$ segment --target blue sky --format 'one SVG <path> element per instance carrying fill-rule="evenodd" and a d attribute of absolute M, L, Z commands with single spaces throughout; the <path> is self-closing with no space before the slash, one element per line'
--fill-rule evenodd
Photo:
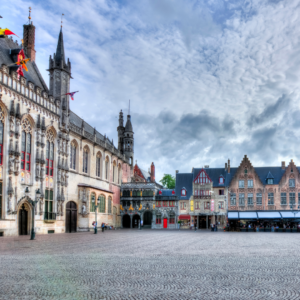
<path fill-rule="evenodd" d="M 49 56 L 55 52 L 60 26 L 61 13 L 65 13 L 63 27 L 66 54 L 72 64 L 71 90 L 80 90 L 72 104 L 72 110 L 117 143 L 118 112 L 122 109 L 127 112 L 128 100 L 131 99 L 132 122 L 135 134 L 135 157 L 142 168 L 148 169 L 152 161 L 156 164 L 157 180 L 165 173 L 190 172 L 192 168 L 207 165 L 220 168 L 230 157 L 232 166 L 237 166 L 246 153 L 254 165 L 280 165 L 281 160 L 289 161 L 293 158 L 296 163 L 300 160 L 299 132 L 300 20 L 300 0 L 281 1 L 277 0 L 243 0 L 237 1 L 223 0 L 118 0 L 79 1 L 63 0 L 36 1 L 18 0 L 1 0 L 0 27 L 7 27 L 22 37 L 22 25 L 27 22 L 28 7 L 32 6 L 32 19 L 36 29 L 37 64 L 45 79 L 49 81 L 47 72 Z"/>

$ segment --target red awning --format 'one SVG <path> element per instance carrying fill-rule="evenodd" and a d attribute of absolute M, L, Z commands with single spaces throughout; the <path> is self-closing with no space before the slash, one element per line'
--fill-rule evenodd
<path fill-rule="evenodd" d="M 179 220 L 190 220 L 190 215 L 179 215 Z"/>

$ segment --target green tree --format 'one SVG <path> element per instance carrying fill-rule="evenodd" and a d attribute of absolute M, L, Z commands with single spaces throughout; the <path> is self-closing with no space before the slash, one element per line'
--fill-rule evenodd
<path fill-rule="evenodd" d="M 169 174 L 164 174 L 163 178 L 160 181 L 164 187 L 165 187 L 169 189 L 174 189 L 175 187 L 175 177 Z"/>

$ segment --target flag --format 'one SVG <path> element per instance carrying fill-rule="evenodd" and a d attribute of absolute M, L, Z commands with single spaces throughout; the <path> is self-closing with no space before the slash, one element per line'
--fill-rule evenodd
<path fill-rule="evenodd" d="M 22 71 L 22 66 L 21 66 L 17 69 L 18 79 L 19 81 L 20 77 L 20 76 L 24 76 L 23 69 Z"/>
<path fill-rule="evenodd" d="M 25 59 L 25 55 L 23 49 L 21 49 L 18 55 L 18 62 L 20 62 Z"/>
<path fill-rule="evenodd" d="M 0 35 L 16 35 L 18 38 L 18 36 L 7 28 L 3 29 L 0 29 Z"/>
<path fill-rule="evenodd" d="M 74 100 L 74 94 L 78 92 L 78 91 L 74 92 L 64 94 L 66 95 L 70 95 L 71 99 Z"/>

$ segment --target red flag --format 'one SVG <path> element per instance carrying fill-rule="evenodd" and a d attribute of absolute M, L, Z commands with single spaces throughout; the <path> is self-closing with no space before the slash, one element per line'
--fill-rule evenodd
<path fill-rule="evenodd" d="M 20 76 L 24 76 L 23 69 L 22 71 L 22 66 L 21 66 L 17 69 L 18 79 L 19 81 L 20 77 Z"/>
<path fill-rule="evenodd" d="M 78 92 L 78 91 L 74 92 L 64 94 L 66 95 L 70 95 L 71 99 L 74 100 L 74 94 Z"/>

